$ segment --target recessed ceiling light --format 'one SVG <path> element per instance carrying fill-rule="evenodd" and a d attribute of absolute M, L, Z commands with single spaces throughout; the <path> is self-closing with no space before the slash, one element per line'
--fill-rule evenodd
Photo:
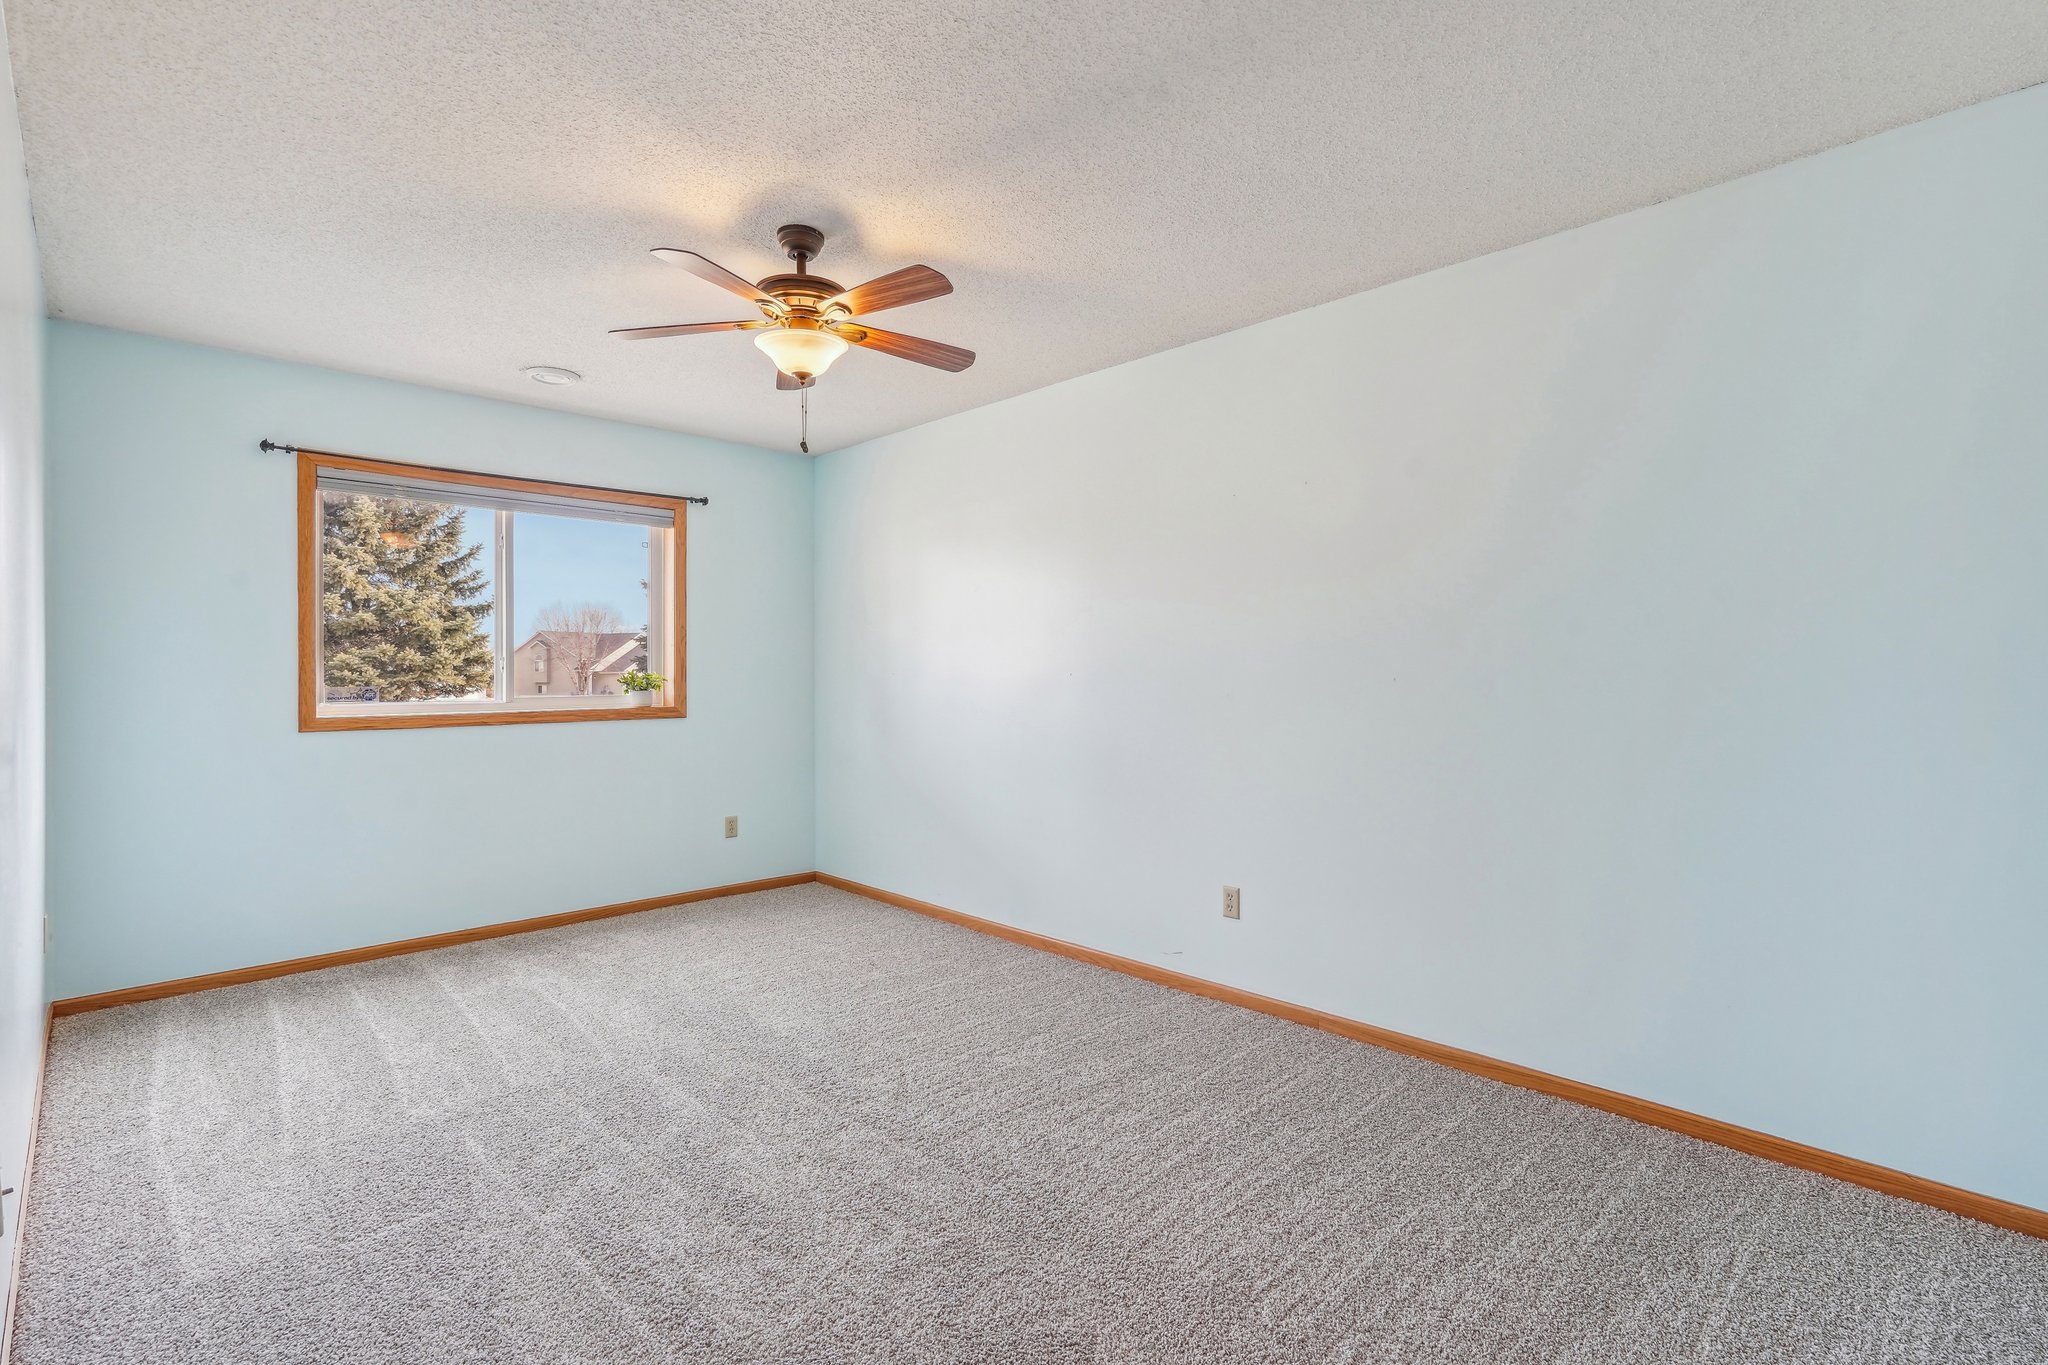
<path fill-rule="evenodd" d="M 537 383 L 555 386 L 569 385 L 579 382 L 583 376 L 579 373 L 565 368 L 550 366 L 533 366 L 524 368 L 522 372 Z"/>

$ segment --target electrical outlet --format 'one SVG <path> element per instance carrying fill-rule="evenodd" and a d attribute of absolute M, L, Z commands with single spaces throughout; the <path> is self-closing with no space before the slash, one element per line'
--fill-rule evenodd
<path fill-rule="evenodd" d="M 1223 891 L 1223 916 L 1234 920 L 1241 918 L 1240 888 L 1233 886 L 1224 886 Z"/>
<path fill-rule="evenodd" d="M 739 822 L 737 816 L 726 816 L 724 823 L 724 838 L 737 838 L 739 831 Z"/>

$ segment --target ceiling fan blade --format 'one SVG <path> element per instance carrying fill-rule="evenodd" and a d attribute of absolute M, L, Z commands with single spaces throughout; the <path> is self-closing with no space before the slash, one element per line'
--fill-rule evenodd
<path fill-rule="evenodd" d="M 851 316 L 861 316 L 952 293 L 953 284 L 942 274 L 926 265 L 912 265 L 854 287 L 826 301 L 821 310 L 841 307 Z"/>
<path fill-rule="evenodd" d="M 678 265 L 705 280 L 728 290 L 757 304 L 780 312 L 782 308 L 780 302 L 760 289 L 753 283 L 696 253 L 685 250 L 669 248 L 654 248 L 651 254 Z"/>
<path fill-rule="evenodd" d="M 758 328 L 767 325 L 762 321 L 756 320 L 735 321 L 655 326 L 612 330 L 609 335 L 630 339 L 646 339 Z"/>
<path fill-rule="evenodd" d="M 974 363 L 976 357 L 973 351 L 941 343 L 855 324 L 845 324 L 832 329 L 855 345 L 878 350 L 890 355 L 953 372 L 963 371 Z"/>
<path fill-rule="evenodd" d="M 793 391 L 814 386 L 816 382 L 816 377 L 801 381 L 777 369 L 776 376 L 776 386 L 778 390 Z"/>

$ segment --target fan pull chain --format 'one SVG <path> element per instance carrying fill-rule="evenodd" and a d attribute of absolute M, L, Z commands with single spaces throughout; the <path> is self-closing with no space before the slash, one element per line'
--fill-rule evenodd
<path fill-rule="evenodd" d="M 801 426 L 800 431 L 800 452 L 809 454 L 808 439 L 808 387 L 799 390 L 800 394 Z"/>

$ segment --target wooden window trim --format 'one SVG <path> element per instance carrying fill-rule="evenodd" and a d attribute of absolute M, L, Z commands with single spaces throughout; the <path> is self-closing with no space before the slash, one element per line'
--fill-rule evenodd
<path fill-rule="evenodd" d="M 299 692 L 298 720 L 300 732 L 349 731 L 638 720 L 675 719 L 687 716 L 686 499 L 595 486 L 492 475 L 301 449 L 297 457 Z M 321 715 L 318 652 L 321 527 L 318 480 L 321 470 L 353 471 L 514 492 L 569 496 L 665 510 L 673 513 L 669 689 L 674 702 L 659 706 L 447 713 Z"/>

